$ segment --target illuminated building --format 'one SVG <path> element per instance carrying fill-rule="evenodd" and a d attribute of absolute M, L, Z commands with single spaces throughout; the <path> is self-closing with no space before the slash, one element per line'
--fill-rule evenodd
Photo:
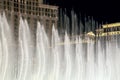
<path fill-rule="evenodd" d="M 96 33 L 90 32 L 89 32 L 84 35 L 87 35 L 87 39 L 88 38 L 92 40 L 94 40 L 100 38 L 104 40 L 114 40 L 120 38 L 118 37 L 120 34 L 120 23 L 116 22 L 118 23 L 114 23 L 102 25 L 102 28 L 94 30 L 96 31 Z"/>
<path fill-rule="evenodd" d="M 18 31 L 19 21 L 21 15 L 23 19 L 27 19 L 28 22 L 30 27 L 32 28 L 30 29 L 34 29 L 31 31 L 35 31 L 33 30 L 37 28 L 35 28 L 37 24 L 37 20 L 38 21 L 42 22 L 40 23 L 44 25 L 46 32 L 50 33 L 51 31 L 52 26 L 54 23 L 55 27 L 57 26 L 58 18 L 58 7 L 56 6 L 47 5 L 43 4 L 43 0 L 0 0 L 0 10 L 1 14 L 3 12 L 5 12 L 7 19 L 9 23 L 9 25 L 13 26 L 14 30 L 14 32 Z M 17 33 L 16 36 L 18 35 Z"/>
<path fill-rule="evenodd" d="M 113 23 L 109 24 L 103 25 L 101 29 L 97 29 L 96 31 L 96 35 L 97 37 L 102 36 L 100 37 L 105 36 L 110 36 L 119 35 L 120 33 L 120 23 Z"/>

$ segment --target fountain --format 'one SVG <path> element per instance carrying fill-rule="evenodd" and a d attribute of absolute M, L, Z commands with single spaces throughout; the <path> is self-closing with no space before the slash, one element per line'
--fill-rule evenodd
<path fill-rule="evenodd" d="M 120 64 L 119 60 L 120 56 L 120 49 L 118 43 L 119 43 L 119 39 L 115 39 L 114 41 L 109 41 L 105 39 L 99 38 L 95 41 L 95 42 L 88 37 L 88 39 L 89 43 L 82 43 L 82 39 L 80 36 L 76 36 L 75 39 L 72 39 L 68 36 L 67 32 L 65 32 L 64 38 L 61 38 L 58 32 L 59 31 L 54 28 L 54 24 L 53 26 L 52 33 L 52 37 L 50 41 L 49 38 L 48 38 L 43 25 L 39 22 L 37 22 L 36 39 L 35 43 L 31 36 L 31 32 L 28 24 L 26 20 L 21 18 L 20 21 L 19 30 L 18 43 L 15 43 L 15 39 L 12 30 L 9 25 L 5 16 L 5 14 L 1 15 L 0 16 L 0 80 L 120 80 L 120 75 L 119 77 L 120 71 Z M 70 43 L 73 41 L 74 40 L 74 43 Z M 116 37 L 119 38 L 119 36 Z"/>

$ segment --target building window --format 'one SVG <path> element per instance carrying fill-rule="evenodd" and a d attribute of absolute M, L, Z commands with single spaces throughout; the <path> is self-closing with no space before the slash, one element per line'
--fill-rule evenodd
<path fill-rule="evenodd" d="M 20 3 L 23 4 L 24 4 L 25 0 L 20 0 Z"/>
<path fill-rule="evenodd" d="M 29 5 L 31 5 L 31 2 L 29 2 Z"/>
<path fill-rule="evenodd" d="M 8 7 L 10 3 L 8 1 L 7 3 Z"/>
<path fill-rule="evenodd" d="M 31 10 L 31 6 L 28 6 L 28 10 Z"/>
<path fill-rule="evenodd" d="M 4 6 L 4 9 L 6 9 L 6 6 Z"/>
<path fill-rule="evenodd" d="M 38 7 L 36 7 L 36 11 L 38 11 Z"/>
<path fill-rule="evenodd" d="M 41 12 L 39 12 L 39 16 L 41 16 Z"/>
<path fill-rule="evenodd" d="M 4 6 L 6 3 L 6 1 L 4 1 Z"/>
<path fill-rule="evenodd" d="M 26 7 L 24 5 L 20 5 L 20 8 L 23 9 Z"/>
<path fill-rule="evenodd" d="M 53 10 L 51 10 L 51 14 L 53 14 Z"/>
<path fill-rule="evenodd" d="M 44 12 L 44 8 L 42 8 L 42 12 Z"/>
<path fill-rule="evenodd" d="M 41 8 L 39 8 L 39 11 L 41 11 Z"/>
<path fill-rule="evenodd" d="M 18 3 L 17 5 L 15 2 L 14 7 L 18 7 Z"/>
<path fill-rule="evenodd" d="M 17 12 L 18 12 L 18 8 L 14 8 L 14 11 Z"/>
<path fill-rule="evenodd" d="M 50 17 L 50 13 L 48 13 L 48 17 Z"/>
<path fill-rule="evenodd" d="M 29 11 L 28 14 L 31 14 L 31 11 Z"/>
<path fill-rule="evenodd" d="M 33 10 L 36 10 L 36 7 L 33 7 Z"/>
<path fill-rule="evenodd" d="M 44 12 L 42 12 L 42 16 L 44 16 Z"/>
<path fill-rule="evenodd" d="M 11 10 L 11 7 L 8 7 L 8 10 Z"/>
<path fill-rule="evenodd" d="M 48 12 L 45 12 L 45 16 L 48 16 L 47 13 Z"/>
<path fill-rule="evenodd" d="M 14 0 L 14 2 L 18 2 L 18 0 Z"/>

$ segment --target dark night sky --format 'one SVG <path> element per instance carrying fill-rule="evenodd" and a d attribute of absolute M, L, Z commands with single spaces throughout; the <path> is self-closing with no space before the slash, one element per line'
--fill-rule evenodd
<path fill-rule="evenodd" d="M 95 1 L 91 0 L 87 1 L 89 0 L 46 0 L 47 4 L 56 5 L 60 7 L 65 8 L 70 11 L 71 7 L 72 8 L 78 13 L 76 14 L 83 13 L 84 13 L 89 16 L 93 16 L 97 21 L 104 21 L 109 23 L 114 22 L 119 22 L 120 20 L 120 11 L 119 4 L 115 4 L 118 2 L 113 1 L 115 2 L 106 1 L 105 3 L 105 0 L 104 1 L 100 0 L 101 1 L 97 0 Z"/>

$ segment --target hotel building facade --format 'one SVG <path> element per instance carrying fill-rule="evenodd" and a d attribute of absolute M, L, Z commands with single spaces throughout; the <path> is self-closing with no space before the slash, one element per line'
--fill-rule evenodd
<path fill-rule="evenodd" d="M 37 25 L 37 21 L 40 21 L 41 24 L 43 24 L 47 33 L 51 34 L 51 32 L 53 24 L 56 26 L 54 27 L 57 27 L 58 19 L 58 7 L 56 6 L 54 6 L 43 4 L 43 0 L 0 0 L 0 10 L 1 14 L 3 12 L 5 12 L 8 22 L 10 26 L 13 26 L 14 30 L 14 32 L 16 32 L 18 31 L 19 22 L 20 18 L 20 15 L 23 19 L 27 19 L 29 25 L 32 30 L 30 31 L 34 31 L 35 30 Z M 19 35 L 16 33 L 16 37 L 17 36 Z"/>

